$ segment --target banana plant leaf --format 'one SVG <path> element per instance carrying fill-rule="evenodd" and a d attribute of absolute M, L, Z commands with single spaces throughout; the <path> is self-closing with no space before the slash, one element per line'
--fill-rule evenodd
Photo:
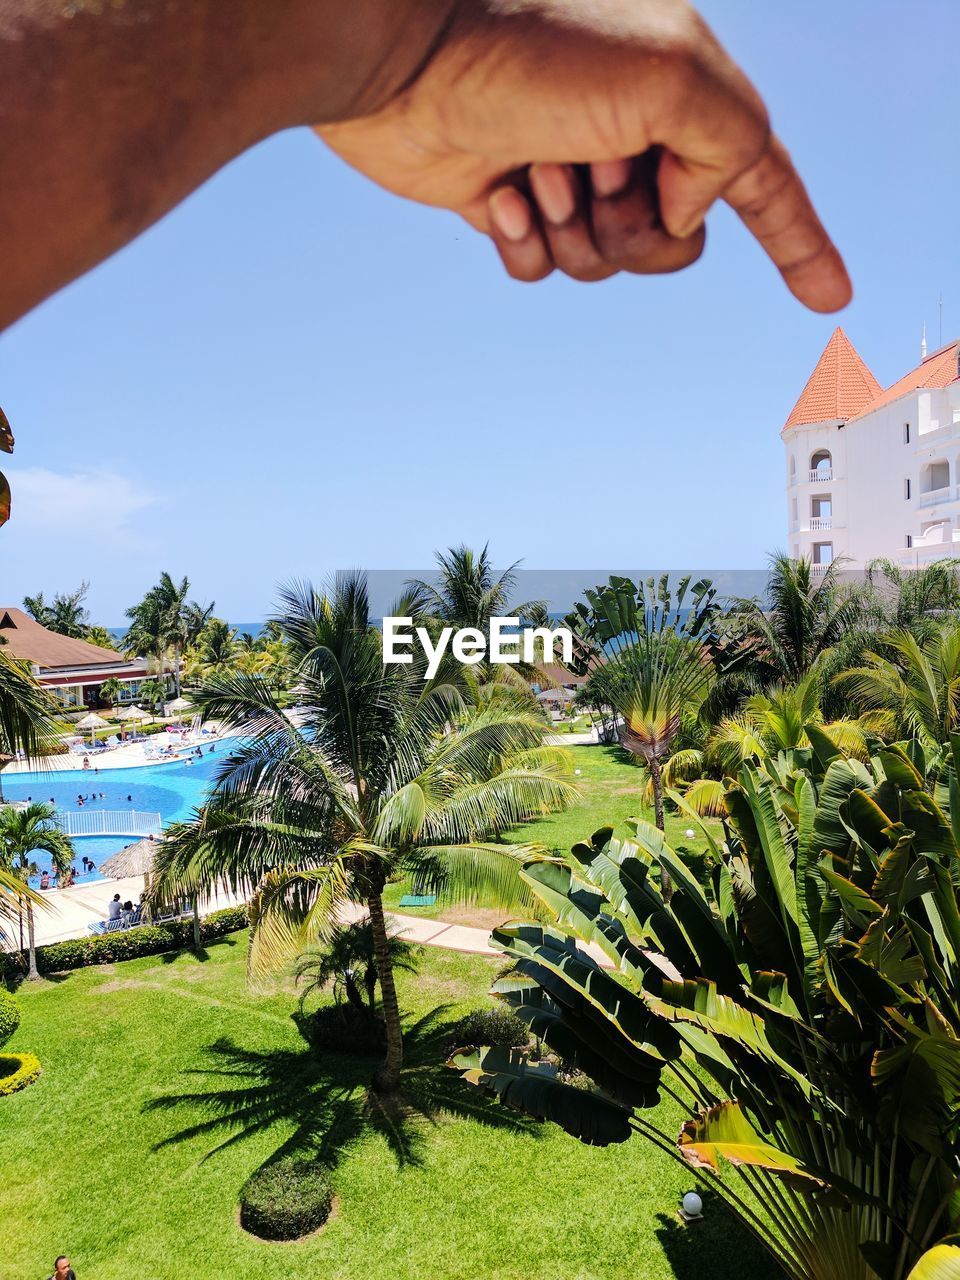
<path fill-rule="evenodd" d="M 797 1158 L 765 1141 L 752 1126 L 737 1101 L 724 1101 L 685 1122 L 680 1132 L 678 1144 L 682 1156 L 693 1168 L 707 1168 L 714 1172 L 719 1172 L 721 1156 L 734 1165 L 746 1165 L 764 1169 L 788 1181 L 798 1189 L 809 1192 L 819 1191 L 841 1201 L 845 1198 L 807 1168 Z"/>
<path fill-rule="evenodd" d="M 925 1253 L 919 1260 L 910 1272 L 906 1280 L 960 1280 L 960 1244 L 955 1236 L 939 1243 Z"/>
<path fill-rule="evenodd" d="M 502 1048 L 483 1048 L 473 1053 L 455 1055 L 449 1064 L 459 1071 L 467 1083 L 497 1098 L 504 1104 L 540 1120 L 555 1122 L 566 1132 L 587 1145 L 604 1146 L 625 1141 L 631 1136 L 631 1111 L 596 1091 L 571 1086 L 559 1080 L 556 1069 L 546 1064 L 533 1064 L 521 1051 Z"/>

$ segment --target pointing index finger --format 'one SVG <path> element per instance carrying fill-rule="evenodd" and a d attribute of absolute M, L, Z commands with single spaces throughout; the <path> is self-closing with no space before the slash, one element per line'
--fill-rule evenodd
<path fill-rule="evenodd" d="M 726 188 L 722 196 L 737 213 L 777 267 L 790 290 L 800 301 L 816 312 L 833 312 L 845 306 L 851 299 L 852 287 L 842 259 L 822 224 L 785 148 L 776 138 L 771 138 L 770 144 L 761 156 Z"/>

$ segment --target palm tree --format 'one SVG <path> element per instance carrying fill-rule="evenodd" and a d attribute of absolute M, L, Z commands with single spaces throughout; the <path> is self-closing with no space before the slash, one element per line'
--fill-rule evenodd
<path fill-rule="evenodd" d="M 616 701 L 612 704 L 624 719 L 622 742 L 627 750 L 642 759 L 649 773 L 653 795 L 656 827 L 664 831 L 662 765 L 672 754 L 675 743 L 684 725 L 696 721 L 716 677 L 707 648 L 698 641 L 673 632 L 640 632 L 635 644 L 612 661 L 622 680 L 611 689 Z"/>
<path fill-rule="evenodd" d="M 127 652 L 152 656 L 162 674 L 164 657 L 172 647 L 174 654 L 174 676 L 176 696 L 181 694 L 181 653 L 188 642 L 192 627 L 205 607 L 194 604 L 188 605 L 186 597 L 190 587 L 189 580 L 185 577 L 177 584 L 165 570 L 158 583 L 148 591 L 141 601 L 127 610 L 126 615 L 131 621 L 124 643 Z"/>
<path fill-rule="evenodd" d="M 119 700 L 124 687 L 118 679 L 109 679 L 100 686 L 100 701 L 110 706 L 114 707 Z"/>
<path fill-rule="evenodd" d="M 51 702 L 24 664 L 8 655 L 0 644 L 0 770 L 21 751 L 27 758 L 40 756 L 56 741 L 59 729 Z M 42 901 L 25 887 L 21 879 L 0 863 L 0 919 L 16 918 L 25 898 L 35 905 Z M 0 805 L 3 798 L 0 787 Z"/>
<path fill-rule="evenodd" d="M 863 665 L 839 673 L 834 678 L 860 710 L 864 724 L 881 736 L 889 738 L 918 737 L 930 759 L 939 760 L 952 734 L 960 730 L 960 621 L 941 622 L 922 642 L 909 630 L 898 628 L 879 637 L 886 653 L 867 651 Z"/>
<path fill-rule="evenodd" d="M 842 562 L 836 559 L 819 578 L 814 578 L 810 561 L 779 554 L 772 558 L 766 599 L 749 598 L 734 601 L 724 624 L 728 639 L 737 637 L 749 654 L 748 666 L 752 684 L 751 692 L 778 685 L 784 682 L 799 683 L 822 655 L 840 642 L 850 630 L 858 626 L 863 616 L 863 599 L 857 591 L 844 589 L 838 580 Z"/>
<path fill-rule="evenodd" d="M 607 583 L 585 592 L 585 600 L 577 604 L 565 620 L 575 636 L 574 670 L 588 675 L 594 703 L 611 707 L 620 724 L 622 746 L 643 761 L 648 773 L 658 829 L 664 830 L 663 764 L 673 753 L 681 732 L 699 729 L 698 718 L 716 680 L 712 643 L 715 636 L 716 590 L 707 578 L 691 584 L 690 576 L 680 579 L 674 590 L 667 574 L 638 583 L 614 574 Z M 671 880 L 664 866 L 659 870 L 664 893 L 670 894 Z"/>
<path fill-rule="evenodd" d="M 195 652 L 196 668 L 202 679 L 206 679 L 232 670 L 236 664 L 237 656 L 237 641 L 236 632 L 224 621 L 218 618 L 210 618 L 200 636 Z"/>
<path fill-rule="evenodd" d="M 302 989 L 300 999 L 301 1013 L 311 994 L 319 993 L 332 983 L 335 1003 L 345 996 L 349 1005 L 360 1014 L 372 1016 L 376 1014 L 376 990 L 379 980 L 376 961 L 374 933 L 369 918 L 364 918 L 351 924 L 334 929 L 326 945 L 310 950 L 299 959 L 295 968 L 295 976 Z M 388 939 L 391 966 L 394 971 L 416 972 L 418 967 L 416 948 L 392 929 Z"/>
<path fill-rule="evenodd" d="M 214 601 L 207 605 L 203 605 L 195 601 L 189 601 L 184 604 L 182 612 L 184 637 L 186 646 L 195 646 L 213 618 Z"/>
<path fill-rule="evenodd" d="M 21 892 L 27 888 L 29 876 L 36 874 L 38 869 L 31 855 L 41 851 L 49 851 L 55 871 L 61 876 L 69 870 L 73 855 L 71 841 L 56 824 L 54 806 L 41 803 L 33 803 L 22 809 L 15 809 L 9 806 L 0 809 L 0 863 L 8 873 L 13 873 L 20 881 L 22 905 L 26 913 L 28 940 L 28 979 L 39 978 L 36 962 L 33 906 L 35 900 L 31 894 Z"/>
<path fill-rule="evenodd" d="M 466 704 L 455 663 L 428 682 L 422 662 L 384 665 L 379 631 L 371 625 L 365 579 L 355 574 L 339 576 L 328 595 L 300 585 L 284 590 L 279 621 L 299 683 L 301 726 L 295 729 L 263 680 L 239 673 L 213 680 L 196 694 L 195 705 L 207 716 L 241 728 L 246 740 L 223 765 L 212 794 L 193 823 L 172 829 L 158 851 L 153 892 L 162 899 L 181 892 L 195 896 L 220 882 L 252 896 L 250 969 L 256 977 L 330 937 L 345 902 L 365 903 L 372 932 L 386 1038 L 386 1057 L 373 1083 L 389 1094 L 398 1089 L 403 1054 L 401 1025 L 382 895 L 390 875 L 411 874 L 416 885 L 461 901 L 487 901 L 509 909 L 527 896 L 518 875 L 522 850 L 494 841 L 499 833 L 537 814 L 560 807 L 574 796 L 566 753 L 543 745 L 543 720 L 506 697 L 479 708 Z"/>
<path fill-rule="evenodd" d="M 28 596 L 23 599 L 23 607 L 36 621 L 51 631 L 74 638 L 85 639 L 90 629 L 88 611 L 83 604 L 89 590 L 89 583 L 85 581 L 73 592 L 57 593 L 50 604 L 45 601 L 42 592 L 33 597 Z"/>
<path fill-rule="evenodd" d="M 435 580 L 411 579 L 405 585 L 411 595 L 396 607 L 405 613 L 446 626 L 477 629 L 489 638 L 491 621 L 495 617 L 518 617 L 524 625 L 547 626 L 548 619 L 543 601 L 510 602 L 516 585 L 519 560 L 498 573 L 492 566 L 487 543 L 478 554 L 462 543 L 444 553 L 436 553 L 438 572 Z M 526 686 L 529 681 L 544 678 L 542 670 L 535 664 L 494 664 L 484 660 L 472 669 L 479 686 L 492 682 Z"/>

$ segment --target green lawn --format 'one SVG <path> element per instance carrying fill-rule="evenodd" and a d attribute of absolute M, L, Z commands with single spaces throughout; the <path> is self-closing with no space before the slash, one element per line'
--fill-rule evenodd
<path fill-rule="evenodd" d="M 643 804 L 644 773 L 620 746 L 580 745 L 567 748 L 580 775 L 575 779 L 581 790 L 580 798 L 566 810 L 526 824 L 504 835 L 506 840 L 538 842 L 553 850 L 566 852 L 576 841 L 587 839 L 602 826 L 612 826 L 619 837 L 629 836 L 623 822 L 630 817 L 643 817 L 652 822 L 654 812 Z M 667 812 L 666 831 L 672 847 L 695 857 L 706 852 L 707 843 L 688 819 Z M 412 914 L 468 921 L 469 913 L 437 905 L 432 908 L 410 908 Z M 399 899 L 410 889 L 407 883 L 388 886 L 384 899 L 391 910 L 398 910 Z M 488 913 L 482 913 L 482 921 L 489 924 Z M 687 829 L 696 831 L 693 837 L 686 836 Z"/>
<path fill-rule="evenodd" d="M 22 1025 L 10 1046 L 38 1052 L 45 1070 L 37 1084 L 0 1102 L 0 1276 L 5 1280 L 49 1274 L 56 1253 L 68 1251 L 81 1280 L 221 1280 L 225 1276 L 274 1280 L 313 1275 L 329 1280 L 582 1280 L 695 1280 L 759 1280 L 771 1270 L 746 1236 L 708 1199 L 704 1223 L 683 1229 L 674 1215 L 679 1196 L 695 1178 L 640 1139 L 606 1150 L 586 1149 L 553 1128 L 534 1125 L 474 1095 L 437 1063 L 445 1032 L 424 1027 L 411 1038 L 408 1113 L 388 1119 L 365 1101 L 369 1063 L 337 1057 L 319 1059 L 307 1050 L 290 1017 L 296 1002 L 290 990 L 253 996 L 244 982 L 245 937 L 237 935 L 211 946 L 204 962 L 186 953 L 79 971 L 21 988 Z M 244 1235 L 237 1222 L 237 1195 L 246 1177 L 282 1148 L 317 1151 L 332 1167 L 339 1202 L 324 1231 L 300 1243 L 268 1244 Z M 480 1002 L 498 964 L 485 958 L 428 950 L 419 977 L 400 976 L 402 1002 L 414 1021 L 442 1004 L 448 1020 Z"/>

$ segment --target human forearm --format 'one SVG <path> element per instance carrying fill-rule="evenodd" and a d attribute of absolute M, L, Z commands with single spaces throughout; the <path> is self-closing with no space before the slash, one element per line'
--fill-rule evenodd
<path fill-rule="evenodd" d="M 236 155 L 277 130 L 294 125 L 341 120 L 374 111 L 415 73 L 444 23 L 454 0 L 132 0 L 116 5 L 107 0 L 0 0 L 0 147 L 4 176 L 0 215 L 0 330 L 56 289 L 125 244 Z"/>

